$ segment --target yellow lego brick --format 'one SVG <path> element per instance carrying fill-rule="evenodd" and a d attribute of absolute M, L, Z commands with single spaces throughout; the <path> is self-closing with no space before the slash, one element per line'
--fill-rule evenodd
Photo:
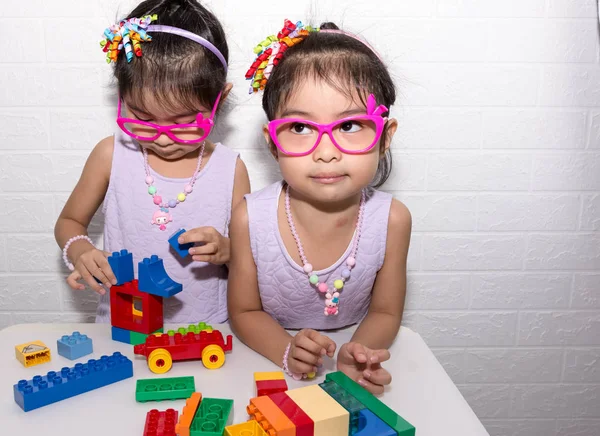
<path fill-rule="evenodd" d="M 276 380 L 284 380 L 285 378 L 284 373 L 281 371 L 275 371 L 271 372 L 255 372 L 254 375 L 254 379 L 255 381 Z"/>
<path fill-rule="evenodd" d="M 50 350 L 42 341 L 33 341 L 15 346 L 15 354 L 17 359 L 26 367 L 28 367 L 44 363 L 50 362 L 51 358 Z"/>
<path fill-rule="evenodd" d="M 239 424 L 238 424 L 225 427 L 225 436 L 268 436 L 267 434 L 258 422 L 254 420 L 252 420 Z"/>
<path fill-rule="evenodd" d="M 347 436 L 349 433 L 349 412 L 338 403 L 318 385 L 313 385 L 305 387 L 286 391 L 286 393 L 314 422 L 314 436 Z"/>

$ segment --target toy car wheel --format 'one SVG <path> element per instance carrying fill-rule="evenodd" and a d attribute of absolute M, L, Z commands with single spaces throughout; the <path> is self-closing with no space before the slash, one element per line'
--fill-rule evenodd
<path fill-rule="evenodd" d="M 165 349 L 160 348 L 152 351 L 148 357 L 148 366 L 151 371 L 158 374 L 163 374 L 167 372 L 171 369 L 172 365 L 172 357 L 169 351 Z"/>
<path fill-rule="evenodd" d="M 205 367 L 209 369 L 218 369 L 224 364 L 225 360 L 225 355 L 223 349 L 217 345 L 213 344 L 206 346 L 202 352 L 202 361 Z"/>

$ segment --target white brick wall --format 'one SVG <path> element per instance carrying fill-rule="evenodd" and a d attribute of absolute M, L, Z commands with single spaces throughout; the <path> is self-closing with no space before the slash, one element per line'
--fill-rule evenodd
<path fill-rule="evenodd" d="M 393 112 L 401 125 L 394 146 L 394 173 L 385 188 L 409 205 L 414 217 L 414 231 L 409 258 L 409 291 L 404 322 L 423 336 L 493 436 L 567 435 L 588 436 L 600 434 L 600 75 L 596 0 L 396 0 L 375 4 L 366 0 L 351 0 L 341 8 L 336 1 L 291 2 L 267 1 L 260 5 L 239 0 L 207 1 L 222 19 L 230 39 L 235 108 L 222 119 L 214 137 L 240 151 L 248 166 L 255 190 L 278 178 L 277 168 L 264 148 L 260 127 L 263 120 L 259 97 L 249 97 L 243 75 L 252 58 L 252 46 L 279 27 L 283 19 L 328 18 L 366 36 L 390 64 L 402 94 Z M 89 293 L 72 293 L 64 284 L 65 271 L 52 235 L 53 223 L 79 175 L 90 148 L 114 127 L 115 96 L 98 42 L 102 29 L 131 8 L 135 0 L 55 1 L 6 2 L 0 16 L 0 35 L 6 42 L 0 62 L 0 266 L 0 326 L 32 321 L 49 322 L 91 321 L 96 299 Z M 99 239 L 103 217 L 98 216 L 90 230 Z"/>

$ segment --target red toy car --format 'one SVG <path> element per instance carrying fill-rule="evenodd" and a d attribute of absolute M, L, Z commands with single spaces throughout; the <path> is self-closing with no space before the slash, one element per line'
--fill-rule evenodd
<path fill-rule="evenodd" d="M 232 335 L 227 335 L 227 342 L 224 341 L 222 333 L 217 330 L 196 333 L 190 332 L 184 335 L 177 333 L 173 335 L 163 334 L 149 335 L 144 344 L 134 345 L 134 354 L 145 356 L 150 370 L 155 373 L 160 374 L 166 373 L 171 369 L 173 361 L 192 360 L 201 359 L 205 367 L 209 369 L 218 369 L 225 363 L 225 352 L 232 351 Z"/>

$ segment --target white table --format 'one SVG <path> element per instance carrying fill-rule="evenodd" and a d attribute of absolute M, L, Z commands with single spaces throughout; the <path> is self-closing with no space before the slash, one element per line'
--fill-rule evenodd
<path fill-rule="evenodd" d="M 133 436 L 142 435 L 147 411 L 155 408 L 161 411 L 171 407 L 181 412 L 186 400 L 140 403 L 135 402 L 135 381 L 140 378 L 194 376 L 196 388 L 205 397 L 234 399 L 233 424 L 248 420 L 245 408 L 254 393 L 253 371 L 278 371 L 276 366 L 242 344 L 234 336 L 232 352 L 227 354 L 224 366 L 217 370 L 208 370 L 198 361 L 174 362 L 172 370 L 164 375 L 153 374 L 148 368 L 144 357 L 133 355 L 133 347 L 110 339 L 110 326 L 98 324 L 23 324 L 9 327 L 0 332 L 0 349 L 4 356 L 0 364 L 2 375 L 0 383 L 0 434 L 9 436 L 38 434 L 68 436 Z M 417 436 L 490 436 L 420 336 L 403 326 L 391 351 L 392 358 L 387 365 L 393 376 L 392 386 L 379 398 L 415 427 Z M 13 386 L 21 379 L 31 380 L 34 375 L 42 374 L 107 354 L 119 351 L 134 361 L 134 377 L 126 380 L 25 413 L 13 400 Z M 56 342 L 59 337 L 77 330 L 93 339 L 94 353 L 73 362 L 58 355 Z M 51 349 L 52 362 L 26 368 L 14 357 L 14 345 L 40 339 Z M 324 373 L 334 369 L 334 362 L 328 361 L 318 377 L 310 382 L 287 380 L 290 389 L 323 381 Z M 352 329 L 332 333 L 331 337 L 340 345 L 349 340 Z M 225 335 L 231 333 L 228 325 L 212 325 Z"/>

